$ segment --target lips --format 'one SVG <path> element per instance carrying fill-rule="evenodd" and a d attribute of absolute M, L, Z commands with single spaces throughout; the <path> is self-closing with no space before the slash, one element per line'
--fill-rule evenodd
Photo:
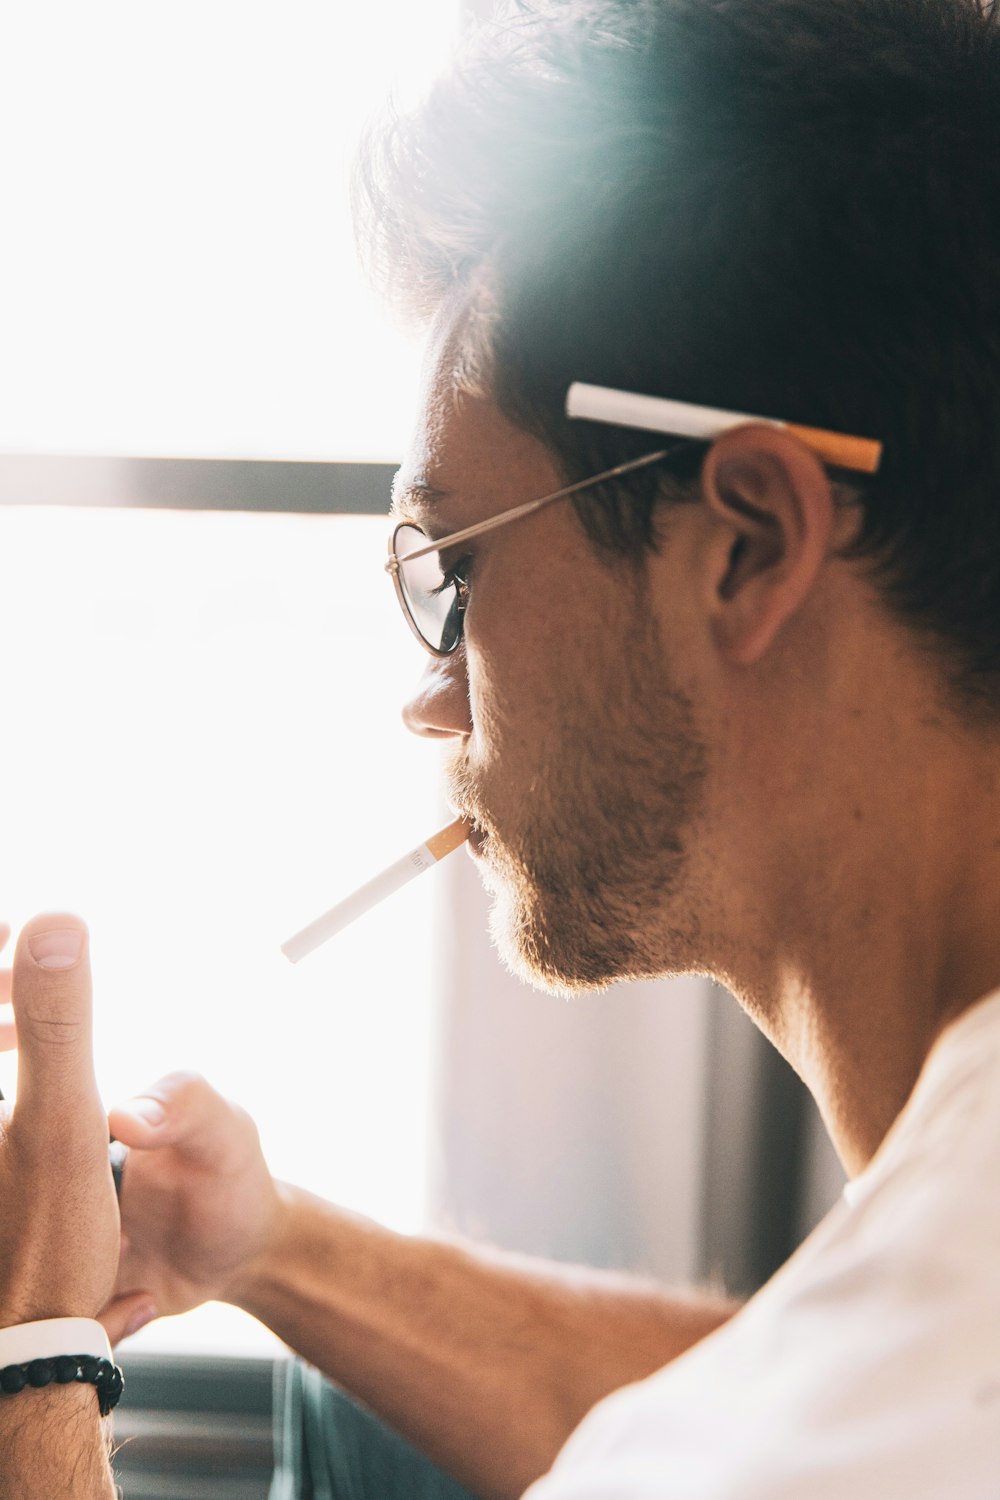
<path fill-rule="evenodd" d="M 490 835 L 485 816 L 480 816 L 481 802 L 478 789 L 468 768 L 463 761 L 453 761 L 445 770 L 446 797 L 456 814 L 472 825 L 467 841 L 467 849 L 471 855 L 480 856 L 487 852 Z"/>
<path fill-rule="evenodd" d="M 467 851 L 472 855 L 478 857 L 483 854 L 490 836 L 488 831 L 469 809 L 459 804 L 457 800 L 452 802 L 455 812 L 471 825 L 466 842 Z"/>

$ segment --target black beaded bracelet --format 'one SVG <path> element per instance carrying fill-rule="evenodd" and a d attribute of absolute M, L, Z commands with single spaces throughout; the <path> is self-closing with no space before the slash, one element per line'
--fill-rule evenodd
<path fill-rule="evenodd" d="M 96 1388 L 101 1417 L 107 1416 L 118 1402 L 124 1387 L 124 1378 L 121 1369 L 108 1360 L 91 1355 L 61 1355 L 48 1358 L 38 1358 L 26 1363 L 9 1365 L 0 1370 L 0 1393 L 7 1395 L 17 1394 L 27 1387 L 43 1388 L 52 1383 L 63 1385 L 75 1382 L 93 1384 Z"/>

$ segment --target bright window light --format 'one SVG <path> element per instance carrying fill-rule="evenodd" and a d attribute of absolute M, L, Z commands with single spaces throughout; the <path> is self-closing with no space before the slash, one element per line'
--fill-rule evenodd
<path fill-rule="evenodd" d="M 96 993 L 96 1051 L 99 1080 L 106 1103 L 129 1097 L 175 1066 L 196 1068 L 255 1115 L 274 1172 L 405 1231 L 424 1224 L 433 1039 L 431 902 L 438 871 L 416 881 L 295 968 L 278 951 L 284 938 L 448 820 L 436 792 L 437 753 L 403 729 L 398 707 L 423 667 L 383 571 L 386 525 L 379 518 L 0 509 L 0 549 L 7 565 L 0 600 L 0 638 L 5 639 L 4 832 L 0 911 L 15 926 L 39 909 L 76 909 L 90 922 Z M 264 1349 L 269 1341 L 251 1320 L 220 1310 L 157 1325 L 141 1336 L 146 1347 Z M 16 1082 L 13 1056 L 0 1056 L 0 1085 L 9 1096 Z"/>
<path fill-rule="evenodd" d="M 346 171 L 360 126 L 393 86 L 405 97 L 422 89 L 444 60 L 458 29 L 458 0 L 388 0 L 332 5 L 326 0 L 142 0 L 37 0 L 4 7 L 0 24 L 0 186 L 5 218 L 0 255 L 0 451 L 398 460 L 410 421 L 417 352 L 384 317 L 357 272 L 347 210 Z"/>
<path fill-rule="evenodd" d="M 0 608 L 5 653 L 4 828 L 0 913 L 15 926 L 37 910 L 66 906 L 89 919 L 96 976 L 98 1077 L 109 1104 L 176 1066 L 197 1068 L 256 1115 L 272 1170 L 404 1230 L 424 1222 L 433 1017 L 428 986 L 431 874 L 294 970 L 277 950 L 281 940 L 445 820 L 435 789 L 436 756 L 402 730 L 397 707 L 420 668 L 383 572 L 385 524 L 359 518 L 26 510 L 5 494 L 0 520 L 5 576 Z M 324 1 L 132 0 L 6 6 L 0 21 L 0 175 L 6 228 L 0 248 L 0 452 L 398 461 L 413 417 L 419 351 L 383 316 L 357 270 L 347 210 L 346 172 L 361 125 L 393 86 L 405 98 L 424 89 L 457 35 L 460 0 L 332 6 Z M 221 1307 L 152 1326 L 132 1347 L 243 1352 L 275 1346 L 254 1322 Z M 15 1084 L 14 1059 L 0 1057 L 3 1088 Z"/>

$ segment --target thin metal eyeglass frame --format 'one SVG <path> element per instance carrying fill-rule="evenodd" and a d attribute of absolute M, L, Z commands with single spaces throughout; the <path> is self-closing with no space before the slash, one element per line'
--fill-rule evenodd
<path fill-rule="evenodd" d="M 425 638 L 411 612 L 403 591 L 400 574 L 402 564 L 449 548 L 535 512 L 552 503 L 594 486 L 660 461 L 696 446 L 704 446 L 704 439 L 683 438 L 667 447 L 626 462 L 564 487 L 541 498 L 521 504 L 461 530 L 429 543 L 402 558 L 398 557 L 393 549 L 397 532 L 403 524 L 421 530 L 415 523 L 402 521 L 394 528 L 389 540 L 389 557 L 383 568 L 392 577 L 398 601 L 411 630 L 428 653 L 441 659 L 453 655 L 461 643 L 462 635 L 458 636 L 455 645 L 447 652 L 435 647 Z"/>

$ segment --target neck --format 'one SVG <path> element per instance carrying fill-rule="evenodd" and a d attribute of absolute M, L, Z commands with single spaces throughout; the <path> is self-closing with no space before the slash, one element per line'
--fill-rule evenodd
<path fill-rule="evenodd" d="M 928 1054 L 945 1026 L 1000 984 L 1000 756 L 997 738 L 959 729 L 941 716 L 930 716 L 901 735 L 883 734 L 864 757 L 839 756 L 844 768 L 821 783 L 821 806 L 813 806 L 791 858 L 786 840 L 771 872 L 767 904 L 772 944 L 757 944 L 768 956 L 727 977 L 757 1021 L 810 1086 L 847 1172 L 854 1175 L 866 1166 L 910 1095 Z"/>

